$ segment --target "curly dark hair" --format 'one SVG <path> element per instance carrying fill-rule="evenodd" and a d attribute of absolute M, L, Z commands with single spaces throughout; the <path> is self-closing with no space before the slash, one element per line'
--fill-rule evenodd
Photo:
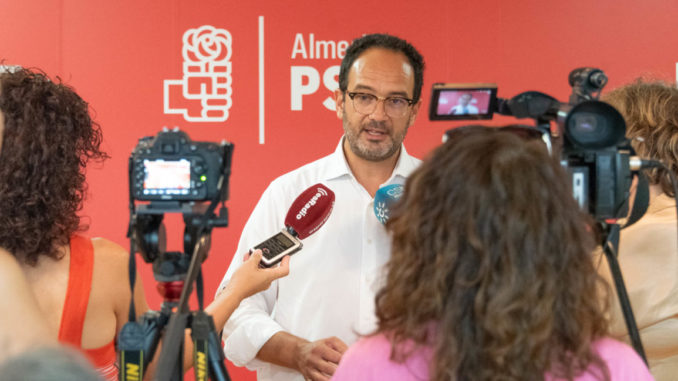
<path fill-rule="evenodd" d="M 88 104 L 58 78 L 54 81 L 38 70 L 20 69 L 14 72 L 0 73 L 0 110 L 5 118 L 0 151 L 0 245 L 27 264 L 34 265 L 42 254 L 58 259 L 64 255 L 58 249 L 68 243 L 71 235 L 82 228 L 77 213 L 81 208 L 86 191 L 85 168 L 89 159 L 102 160 L 109 157 L 99 149 L 102 138 L 100 126 L 91 120 Z"/>
<path fill-rule="evenodd" d="M 639 79 L 634 82 L 620 87 L 605 95 L 603 99 L 619 110 L 624 117 L 627 125 L 626 134 L 638 154 L 644 158 L 661 160 L 674 173 L 678 173 L 678 88 L 675 83 L 660 81 L 647 81 Z M 654 168 L 649 171 L 649 178 L 651 183 L 660 185 L 664 193 L 670 196 L 674 196 L 674 190 L 665 168 Z"/>
<path fill-rule="evenodd" d="M 608 326 L 602 294 L 609 292 L 607 284 L 597 274 L 593 261 L 594 242 L 586 217 L 572 197 L 568 180 L 559 163 L 548 155 L 543 144 L 490 128 L 459 128 L 448 133 L 448 141 L 436 150 L 407 180 L 403 197 L 392 213 L 386 227 L 392 234 L 392 257 L 387 266 L 386 284 L 376 295 L 376 308 L 379 324 L 377 332 L 385 334 L 392 343 L 391 360 L 403 362 L 413 351 L 409 341 L 433 348 L 430 380 L 541 380 L 548 371 L 555 377 L 571 380 L 584 370 L 591 370 L 603 380 L 609 377 L 608 369 L 592 348 L 592 342 L 606 335 Z"/>

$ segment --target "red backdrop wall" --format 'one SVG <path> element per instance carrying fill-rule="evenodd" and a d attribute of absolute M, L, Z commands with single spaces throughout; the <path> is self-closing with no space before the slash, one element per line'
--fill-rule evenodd
<path fill-rule="evenodd" d="M 337 66 L 348 42 L 364 33 L 387 32 L 409 39 L 423 53 L 426 63 L 423 112 L 405 140 L 409 151 L 422 158 L 440 142 L 443 131 L 461 123 L 429 122 L 426 117 L 431 85 L 436 82 L 493 82 L 499 85 L 498 95 L 506 98 L 526 90 L 541 90 L 565 101 L 569 94 L 567 75 L 576 66 L 596 66 L 609 74 L 608 90 L 642 75 L 674 80 L 676 73 L 678 38 L 675 28 L 678 3 L 668 0 L 615 0 L 562 2 L 481 0 L 468 2 L 444 0 L 375 2 L 348 0 L 340 3 L 316 1 L 288 1 L 158 0 L 154 1 L 0 0 L 0 58 L 6 63 L 39 68 L 73 86 L 91 105 L 104 133 L 104 149 L 113 157 L 103 164 L 89 167 L 90 195 L 82 212 L 91 236 L 104 236 L 127 247 L 127 158 L 140 137 L 156 134 L 163 126 L 180 126 L 195 140 L 229 140 L 235 143 L 230 199 L 230 227 L 213 231 L 213 248 L 205 266 L 206 294 L 211 297 L 234 253 L 240 231 L 263 190 L 273 178 L 334 150 L 342 131 L 328 98 L 336 85 Z M 205 69 L 184 67 L 184 33 L 207 25 L 230 34 L 230 45 L 221 45 L 220 65 Z M 151 308 L 158 308 L 161 301 L 155 290 L 150 266 L 140 263 Z M 202 99 L 216 108 L 204 115 L 223 121 L 200 122 L 189 119 L 201 113 Z M 177 251 L 181 229 L 177 222 L 167 229 Z M 229 367 L 235 380 L 253 380 L 253 373 Z M 164 111 L 185 107 L 190 117 Z M 506 123 L 512 119 L 503 117 L 490 123 Z M 190 77 L 191 70 L 208 74 Z"/>

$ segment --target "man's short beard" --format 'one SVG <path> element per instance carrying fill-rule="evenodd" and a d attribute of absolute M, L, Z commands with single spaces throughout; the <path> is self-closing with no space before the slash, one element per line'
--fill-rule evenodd
<path fill-rule="evenodd" d="M 358 130 L 358 135 L 353 134 L 352 130 L 346 127 L 347 121 L 348 120 L 344 119 L 344 128 L 345 136 L 348 141 L 351 151 L 360 158 L 368 161 L 377 162 L 385 160 L 389 158 L 393 155 L 398 152 L 407 131 L 407 127 L 403 132 L 402 136 L 394 136 L 392 140 L 393 144 L 386 152 L 376 152 L 365 147 L 360 146 L 359 136 L 362 130 Z"/>

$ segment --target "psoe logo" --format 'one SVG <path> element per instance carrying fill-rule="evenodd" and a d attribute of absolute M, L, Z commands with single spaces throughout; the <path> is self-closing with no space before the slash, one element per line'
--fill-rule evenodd
<path fill-rule="evenodd" d="M 222 122 L 228 119 L 229 113 L 232 103 L 232 81 L 231 72 L 232 36 L 227 30 L 205 25 L 198 28 L 187 30 L 183 36 L 183 79 L 170 79 L 164 80 L 164 114 L 181 114 L 187 122 Z"/>

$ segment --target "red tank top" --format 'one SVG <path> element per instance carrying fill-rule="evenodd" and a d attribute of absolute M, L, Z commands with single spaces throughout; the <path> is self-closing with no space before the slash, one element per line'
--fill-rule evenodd
<path fill-rule="evenodd" d="M 115 339 L 103 347 L 92 349 L 82 349 L 82 334 L 92 283 L 92 277 L 94 261 L 93 246 L 90 239 L 75 235 L 70 239 L 70 261 L 69 278 L 59 332 L 59 342 L 70 344 L 81 350 L 95 367 L 104 380 L 117 380 L 118 372 L 116 361 Z"/>

